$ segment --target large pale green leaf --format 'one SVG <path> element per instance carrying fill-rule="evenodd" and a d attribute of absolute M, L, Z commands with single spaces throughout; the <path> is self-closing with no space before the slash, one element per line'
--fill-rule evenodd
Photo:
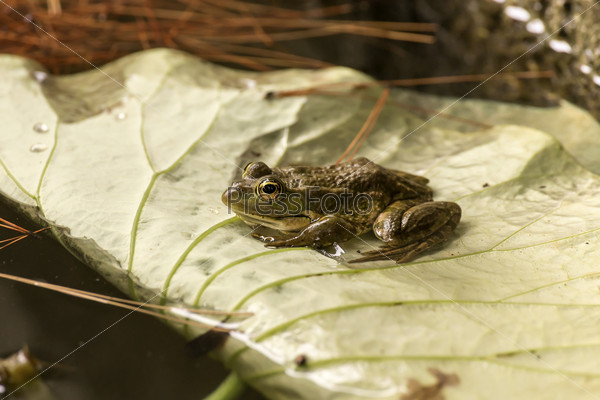
<path fill-rule="evenodd" d="M 566 103 L 555 109 L 537 109 L 489 102 L 461 101 L 446 112 L 495 126 L 486 129 L 440 116 L 425 124 L 430 116 L 408 112 L 397 103 L 442 109 L 455 101 L 394 90 L 377 126 L 359 153 L 383 165 L 429 177 L 437 199 L 457 201 L 463 209 L 463 220 L 450 241 L 405 266 L 384 262 L 348 266 L 344 261 L 380 243 L 368 235 L 344 244 L 331 258 L 310 249 L 267 249 L 249 236 L 250 228 L 228 214 L 219 196 L 248 160 L 260 159 L 270 164 L 332 164 L 359 129 L 378 96 L 377 90 L 340 96 L 289 97 L 265 100 L 265 92 L 348 81 L 363 82 L 369 78 L 343 67 L 319 71 L 287 71 L 259 74 L 224 69 L 175 51 L 155 50 L 129 56 L 99 70 L 73 76 L 44 78 L 38 65 L 18 57 L 0 56 L 0 143 L 0 192 L 30 215 L 48 222 L 64 245 L 136 298 L 168 300 L 223 310 L 245 310 L 253 312 L 217 355 L 270 398 L 334 398 L 433 399 L 439 392 L 448 399 L 483 398 L 489 399 L 578 398 L 600 396 L 600 247 L 600 177 L 591 171 L 600 171 L 600 128 L 586 113 Z M 49 127 L 46 133 L 37 132 L 33 127 L 41 122 Z M 201 331 L 178 327 L 191 338 Z M 295 365 L 298 355 L 306 356 L 306 366 Z"/>

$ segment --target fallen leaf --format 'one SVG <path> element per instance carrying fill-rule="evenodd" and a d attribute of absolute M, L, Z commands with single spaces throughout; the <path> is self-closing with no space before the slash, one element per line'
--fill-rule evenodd
<path fill-rule="evenodd" d="M 295 70 L 261 73 L 229 70 L 173 50 L 153 50 L 131 55 L 98 70 L 38 81 L 31 75 L 42 67 L 15 56 L 0 56 L 1 163 L 0 190 L 4 198 L 30 216 L 51 225 L 59 241 L 132 297 L 155 301 L 159 299 L 222 310 L 246 310 L 255 314 L 240 324 L 216 355 L 248 382 L 273 399 L 399 399 L 411 381 L 431 382 L 430 369 L 454 372 L 461 384 L 443 393 L 446 399 L 483 398 L 489 399 L 574 398 L 600 396 L 599 286 L 600 268 L 600 178 L 600 127 L 590 116 L 566 102 L 552 110 L 473 100 L 461 101 L 445 111 L 495 126 L 489 129 L 446 118 L 412 113 L 397 103 L 407 102 L 440 110 L 456 101 L 394 89 L 378 123 L 358 154 L 387 167 L 427 176 L 438 200 L 458 201 L 464 216 L 452 239 L 409 264 L 369 263 L 353 269 L 343 261 L 380 245 L 370 234 L 340 245 L 345 252 L 334 259 L 309 249 L 266 249 L 250 235 L 252 229 L 228 213 L 219 196 L 245 165 L 258 157 L 269 165 L 333 163 L 361 127 L 378 95 L 378 89 L 341 96 L 310 96 L 265 99 L 265 93 L 343 82 L 366 82 L 370 78 L 344 67 L 310 71 Z M 178 326 L 190 339 L 202 332 Z M 33 128 L 41 122 L 49 128 L 44 134 Z M 297 363 L 299 353 L 307 362 Z"/>

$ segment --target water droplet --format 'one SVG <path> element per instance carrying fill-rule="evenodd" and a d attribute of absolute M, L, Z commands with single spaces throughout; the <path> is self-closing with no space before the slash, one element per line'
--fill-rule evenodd
<path fill-rule="evenodd" d="M 220 213 L 220 210 L 217 208 L 210 207 L 208 208 L 210 212 L 216 215 Z"/>
<path fill-rule="evenodd" d="M 123 120 L 128 116 L 123 112 L 121 112 L 117 114 L 116 117 L 117 120 Z"/>
<path fill-rule="evenodd" d="M 40 143 L 36 143 L 38 144 L 35 144 L 30 147 L 30 151 L 33 152 L 37 153 L 42 152 L 46 150 L 48 146 L 46 144 Z"/>
<path fill-rule="evenodd" d="M 539 19 L 536 19 L 529 21 L 526 26 L 526 29 L 530 32 L 536 34 L 540 34 L 544 32 L 545 32 L 545 26 L 543 22 Z"/>
<path fill-rule="evenodd" d="M 565 41 L 559 40 L 550 40 L 549 42 L 549 46 L 555 51 L 561 53 L 570 53 L 572 52 L 572 48 L 570 44 Z"/>
<path fill-rule="evenodd" d="M 240 78 L 240 83 L 248 88 L 252 88 L 256 87 L 257 83 L 255 80 L 246 78 L 242 78 L 241 80 Z"/>
<path fill-rule="evenodd" d="M 47 133 L 49 130 L 48 126 L 44 123 L 39 122 L 35 124 L 34 123 L 33 129 L 35 132 L 40 133 Z"/>
<path fill-rule="evenodd" d="M 341 246 L 336 242 L 335 243 L 334 241 L 333 246 L 335 250 L 335 253 L 333 253 L 333 256 L 340 256 L 345 253 L 345 252 Z"/>
<path fill-rule="evenodd" d="M 531 17 L 530 13 L 525 9 L 521 7 L 513 6 L 507 6 L 504 11 L 506 15 L 515 20 L 523 22 L 529 21 Z"/>
<path fill-rule="evenodd" d="M 590 74 L 592 72 L 592 68 L 588 65 L 583 64 L 583 65 L 580 66 L 580 71 L 585 74 Z"/>
<path fill-rule="evenodd" d="M 48 75 L 46 72 L 42 71 L 33 71 L 32 74 L 33 78 L 39 83 L 41 83 L 45 81 L 47 79 Z"/>
<path fill-rule="evenodd" d="M 317 249 L 317 251 L 326 256 L 332 258 L 336 259 L 341 262 L 343 262 L 344 261 L 342 257 L 345 253 L 344 249 L 337 243 L 335 241 L 332 245 L 332 246 L 334 250 L 333 252 L 326 248 Z"/>

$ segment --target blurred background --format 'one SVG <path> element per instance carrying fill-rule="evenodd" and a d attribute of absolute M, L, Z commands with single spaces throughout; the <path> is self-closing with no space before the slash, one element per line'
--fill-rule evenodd
<path fill-rule="evenodd" d="M 338 0 L 317 1 L 169 0 L 0 0 L 0 52 L 33 58 L 53 74 L 67 74 L 88 70 L 139 50 L 162 47 L 178 49 L 230 67 L 259 71 L 287 68 L 322 68 L 339 64 L 359 69 L 381 80 L 395 80 L 394 85 L 445 95 L 462 96 L 496 71 L 519 73 L 486 82 L 468 96 L 551 107 L 564 98 L 600 117 L 600 8 L 592 1 L 458 0 L 372 1 Z M 225 368 L 208 358 L 195 358 L 185 355 L 183 340 L 160 321 L 134 314 L 119 323 L 44 375 L 44 381 L 55 399 L 198 399 L 211 392 L 227 374 Z M 0 279 L 0 357 L 13 353 L 26 343 L 40 360 L 53 363 L 128 313 L 120 310 Z M 30 238 L 0 251 L 0 272 L 17 274 L 48 282 L 106 294 L 117 294 L 113 288 L 48 237 L 37 240 Z M 1 206 L 0 217 L 31 228 L 10 209 Z M 250 390 L 242 398 L 261 399 L 261 395 Z"/>
<path fill-rule="evenodd" d="M 41 62 L 53 73 L 69 73 L 85 70 L 137 51 L 158 47 L 176 48 L 199 56 L 207 60 L 240 68 L 262 71 L 280 68 L 318 68 L 334 65 L 344 65 L 361 70 L 380 79 L 406 79 L 454 75 L 492 74 L 505 67 L 504 71 L 555 71 L 553 79 L 506 79 L 490 81 L 473 92 L 472 96 L 545 105 L 553 104 L 563 97 L 599 116 L 600 60 L 600 8 L 590 0 L 423 0 L 412 1 L 364 0 L 249 1 L 237 0 L 3 0 L 0 4 L 0 48 L 3 52 L 26 56 Z M 477 85 L 472 83 L 426 85 L 410 84 L 420 90 L 452 95 L 462 95 Z"/>

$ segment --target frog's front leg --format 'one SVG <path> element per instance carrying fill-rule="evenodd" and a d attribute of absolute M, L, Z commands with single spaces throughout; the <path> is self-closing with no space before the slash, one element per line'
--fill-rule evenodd
<path fill-rule="evenodd" d="M 373 231 L 378 238 L 387 243 L 379 250 L 363 253 L 364 257 L 351 262 L 359 262 L 390 259 L 400 263 L 409 261 L 431 247 L 446 240 L 459 223 L 461 215 L 461 209 L 456 203 L 435 201 L 422 203 L 412 206 L 411 202 L 397 201 L 388 206 L 378 217 L 373 226 Z"/>
<path fill-rule="evenodd" d="M 255 236 L 265 242 L 265 247 L 300 247 L 304 246 L 317 247 L 322 247 L 333 244 L 335 242 L 340 242 L 348 240 L 360 234 L 358 225 L 351 224 L 342 219 L 335 216 L 325 216 L 318 219 L 296 234 L 290 237 L 284 236 Z"/>

